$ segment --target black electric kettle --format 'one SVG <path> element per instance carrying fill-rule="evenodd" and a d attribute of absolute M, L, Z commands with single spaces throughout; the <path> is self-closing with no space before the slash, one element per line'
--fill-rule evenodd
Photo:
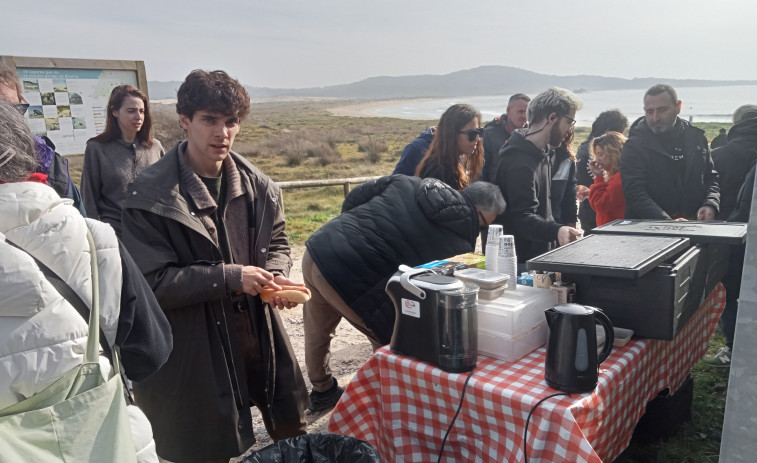
<path fill-rule="evenodd" d="M 600 310 L 594 307 L 571 303 L 565 303 L 546 310 L 545 314 L 549 328 L 549 337 L 546 351 L 545 378 L 549 386 L 555 389 L 570 393 L 592 392 L 597 385 L 599 365 L 609 356 L 614 340 L 613 327 L 608 317 Z M 604 328 L 606 339 L 601 353 L 597 354 L 596 323 L 601 324 Z"/>

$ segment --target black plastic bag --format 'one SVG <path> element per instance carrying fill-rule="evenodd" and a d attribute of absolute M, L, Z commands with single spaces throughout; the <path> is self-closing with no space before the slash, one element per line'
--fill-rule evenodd
<path fill-rule="evenodd" d="M 368 463 L 381 462 L 380 453 L 368 443 L 352 437 L 335 434 L 307 434 L 279 441 L 256 452 L 244 459 L 241 463 Z"/>

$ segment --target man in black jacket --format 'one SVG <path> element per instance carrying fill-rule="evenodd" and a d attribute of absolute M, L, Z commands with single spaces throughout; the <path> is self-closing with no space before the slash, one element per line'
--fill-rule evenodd
<path fill-rule="evenodd" d="M 359 185 L 345 198 L 341 214 L 316 231 L 307 241 L 302 263 L 304 281 L 313 294 L 303 309 L 305 334 L 306 366 L 313 389 L 310 395 L 310 411 L 324 410 L 335 406 L 343 391 L 329 369 L 330 341 L 342 316 L 368 337 L 374 349 L 389 343 L 394 326 L 395 310 L 385 290 L 388 279 L 396 272 L 400 264 L 414 266 L 474 250 L 479 227 L 488 224 L 505 209 L 505 202 L 496 186 L 485 182 L 476 182 L 459 192 L 437 179 L 392 175 Z"/>
<path fill-rule="evenodd" d="M 735 111 L 733 118 L 734 124 L 729 131 L 727 137 L 727 145 L 713 151 L 712 156 L 715 169 L 719 175 L 720 197 L 720 212 L 719 217 L 724 220 L 728 219 L 735 207 L 737 196 L 743 184 L 747 173 L 757 160 L 757 105 L 743 105 Z"/>
<path fill-rule="evenodd" d="M 250 406 L 258 407 L 269 435 L 276 441 L 306 433 L 307 388 L 278 310 L 297 305 L 277 296 L 265 304 L 259 296 L 264 286 L 280 291 L 280 285 L 294 285 L 287 275 L 292 265 L 280 190 L 274 181 L 231 149 L 241 124 L 250 111 L 250 98 L 243 86 L 223 71 L 192 71 L 178 89 L 176 108 L 180 123 L 187 133 L 187 140 L 177 144 L 160 160 L 142 171 L 130 188 L 122 216 L 122 239 L 163 307 L 174 336 L 174 348 L 166 364 L 148 380 L 135 384 L 136 400 L 152 423 L 159 457 L 175 462 L 224 461 L 242 454 L 255 442 Z"/>
<path fill-rule="evenodd" d="M 499 155 L 501 147 L 505 144 L 515 130 L 525 127 L 527 120 L 527 108 L 531 98 L 522 93 L 517 93 L 510 97 L 505 113 L 485 125 L 483 135 L 484 157 L 484 164 L 481 178 L 485 181 L 492 181 L 492 177 L 496 174 L 497 167 L 499 163 Z"/>
<path fill-rule="evenodd" d="M 576 112 L 581 106 L 580 100 L 568 90 L 551 88 L 535 97 L 528 106 L 528 128 L 515 131 L 500 152 L 500 162 L 493 182 L 499 186 L 508 205 L 507 211 L 496 219 L 495 223 L 502 224 L 504 233 L 514 235 L 518 263 L 522 263 L 549 250 L 551 243 L 558 240 L 560 246 L 576 239 L 582 233 L 573 227 L 565 226 L 554 221 L 551 208 L 551 168 L 548 156 L 550 146 L 559 146 L 569 132 L 573 130 Z"/>
<path fill-rule="evenodd" d="M 713 220 L 717 215 L 720 202 L 718 175 L 714 169 L 704 132 L 678 117 L 682 104 L 673 88 L 662 83 L 649 88 L 644 97 L 645 115 L 634 122 L 629 132 L 629 138 L 624 146 L 621 157 L 620 171 L 626 204 L 625 218 L 660 219 L 684 219 Z"/>
<path fill-rule="evenodd" d="M 712 152 L 715 167 L 720 176 L 721 196 L 720 218 L 734 222 L 749 222 L 757 156 L 757 105 L 743 105 L 736 110 L 733 117 L 734 124 L 729 131 L 726 146 L 717 149 Z M 722 281 L 726 290 L 726 304 L 720 320 L 726 342 L 724 347 L 720 349 L 714 357 L 704 359 L 711 366 L 726 368 L 730 366 L 736 323 L 744 260 L 745 247 L 742 245 L 731 250 L 727 275 Z"/>
<path fill-rule="evenodd" d="M 727 141 L 726 130 L 725 128 L 721 128 L 718 135 L 711 141 L 710 146 L 712 150 L 726 145 Z"/>

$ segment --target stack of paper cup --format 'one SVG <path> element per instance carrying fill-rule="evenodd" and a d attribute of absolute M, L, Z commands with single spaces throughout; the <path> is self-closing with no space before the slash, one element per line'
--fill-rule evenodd
<path fill-rule="evenodd" d="M 502 235 L 499 239 L 497 257 L 497 264 L 498 272 L 511 276 L 507 283 L 507 289 L 512 290 L 516 290 L 517 278 L 517 258 L 514 243 L 514 235 Z"/>
<path fill-rule="evenodd" d="M 493 224 L 489 226 L 486 246 L 485 249 L 485 264 L 486 270 L 494 271 L 497 272 L 499 240 L 503 232 L 502 226 L 500 225 Z"/>

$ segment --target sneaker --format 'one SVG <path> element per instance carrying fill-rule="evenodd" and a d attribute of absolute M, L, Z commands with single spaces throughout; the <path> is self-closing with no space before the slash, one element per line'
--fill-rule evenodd
<path fill-rule="evenodd" d="M 703 361 L 707 364 L 714 367 L 722 368 L 726 368 L 730 367 L 732 353 L 729 347 L 725 346 L 720 349 L 714 357 L 707 358 Z"/>
<path fill-rule="evenodd" d="M 336 379 L 332 377 L 333 381 L 333 386 L 326 391 L 320 392 L 312 390 L 310 394 L 310 399 L 309 412 L 314 413 L 333 408 L 337 404 L 345 390 L 344 388 L 339 386 Z"/>

